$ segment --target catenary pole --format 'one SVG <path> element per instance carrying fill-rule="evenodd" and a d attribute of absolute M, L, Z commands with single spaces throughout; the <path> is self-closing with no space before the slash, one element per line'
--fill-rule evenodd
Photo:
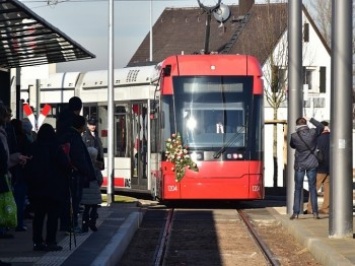
<path fill-rule="evenodd" d="M 109 35 L 108 68 L 108 139 L 107 150 L 108 154 L 107 169 L 107 203 L 110 204 L 114 201 L 114 158 L 113 154 L 114 150 L 113 149 L 114 145 L 113 141 L 114 139 L 113 124 L 114 116 L 113 107 L 114 109 L 113 94 L 114 90 L 113 86 L 113 82 L 114 48 L 114 0 L 109 0 L 109 21 L 108 26 L 109 30 L 108 35 Z"/>
<path fill-rule="evenodd" d="M 290 141 L 291 133 L 295 132 L 295 122 L 298 117 L 302 116 L 302 1 L 296 0 L 289 0 L 288 5 L 288 116 L 287 139 L 287 146 Z M 294 171 L 293 167 L 294 161 L 294 150 L 288 147 L 287 152 L 287 214 L 292 214 L 294 190 L 295 186 L 294 181 Z"/>
<path fill-rule="evenodd" d="M 332 61 L 331 72 L 331 115 L 330 170 L 330 208 L 329 231 L 329 237 L 334 238 L 353 238 L 353 186 L 352 182 L 353 178 L 352 173 L 352 73 L 352 0 L 332 0 L 332 52 L 331 57 Z"/>

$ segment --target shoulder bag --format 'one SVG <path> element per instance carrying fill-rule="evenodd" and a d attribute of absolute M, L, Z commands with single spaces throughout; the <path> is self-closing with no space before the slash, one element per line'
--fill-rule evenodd
<path fill-rule="evenodd" d="M 324 158 L 323 154 L 321 150 L 317 148 L 316 147 L 312 150 L 309 146 L 303 139 L 297 130 L 297 135 L 299 136 L 301 140 L 306 146 L 310 151 L 312 155 L 313 154 L 316 157 L 319 163 L 322 163 L 324 159 Z"/>

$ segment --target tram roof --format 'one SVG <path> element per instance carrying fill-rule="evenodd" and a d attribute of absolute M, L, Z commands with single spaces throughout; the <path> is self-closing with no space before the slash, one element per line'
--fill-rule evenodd
<path fill-rule="evenodd" d="M 64 73 L 54 73 L 50 75 L 48 79 L 41 79 L 40 82 L 40 86 L 41 90 L 47 90 L 68 89 L 73 89 L 76 87 L 77 83 L 79 80 L 80 72 L 66 72 Z"/>
<path fill-rule="evenodd" d="M 23 4 L 17 0 L 0 0 L 0 30 L 1 34 L 0 49 L 0 67 L 5 69 L 45 64 L 56 63 L 95 58 L 95 55 L 91 53 L 58 29 L 53 26 L 36 14 Z"/>
<path fill-rule="evenodd" d="M 155 65 L 148 66 L 134 67 L 115 69 L 114 72 L 114 86 L 137 85 L 145 84 L 149 84 L 153 82 L 160 73 L 160 68 Z M 108 70 L 100 70 L 98 71 L 91 71 L 84 73 L 83 80 L 83 88 L 106 87 L 108 86 Z"/>

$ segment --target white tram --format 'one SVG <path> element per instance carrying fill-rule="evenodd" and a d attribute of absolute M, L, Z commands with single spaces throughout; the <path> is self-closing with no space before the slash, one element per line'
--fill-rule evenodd
<path fill-rule="evenodd" d="M 149 132 L 155 121 L 148 118 L 153 106 L 155 97 L 157 97 L 156 85 L 160 72 L 160 65 L 152 65 L 118 69 L 114 70 L 114 146 L 114 185 L 116 190 L 136 192 L 152 193 L 151 175 L 151 160 L 157 156 L 151 150 L 151 144 L 155 141 Z M 100 71 L 58 73 L 50 75 L 48 79 L 39 81 L 39 100 L 41 107 L 48 103 L 52 108 L 44 123 L 51 123 L 55 128 L 55 120 L 58 114 L 67 104 L 70 98 L 75 95 L 81 97 L 83 104 L 82 115 L 87 118 L 93 116 L 98 117 L 98 124 L 97 129 L 102 141 L 105 154 L 105 160 L 107 159 L 108 99 L 107 89 L 108 85 L 108 70 L 98 70 Z M 21 92 L 21 99 L 29 99 L 31 91 L 25 90 Z M 104 188 L 107 184 L 107 172 L 103 170 Z"/>

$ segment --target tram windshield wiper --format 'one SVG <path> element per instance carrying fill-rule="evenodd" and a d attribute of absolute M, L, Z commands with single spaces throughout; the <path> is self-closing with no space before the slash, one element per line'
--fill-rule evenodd
<path fill-rule="evenodd" d="M 221 155 L 226 149 L 227 148 L 231 146 L 237 139 L 237 138 L 241 136 L 241 134 L 244 134 L 246 126 L 244 125 L 242 126 L 240 126 L 237 132 L 233 134 L 227 142 L 223 144 L 223 146 L 217 151 L 213 154 L 213 158 L 218 159 Z"/>

